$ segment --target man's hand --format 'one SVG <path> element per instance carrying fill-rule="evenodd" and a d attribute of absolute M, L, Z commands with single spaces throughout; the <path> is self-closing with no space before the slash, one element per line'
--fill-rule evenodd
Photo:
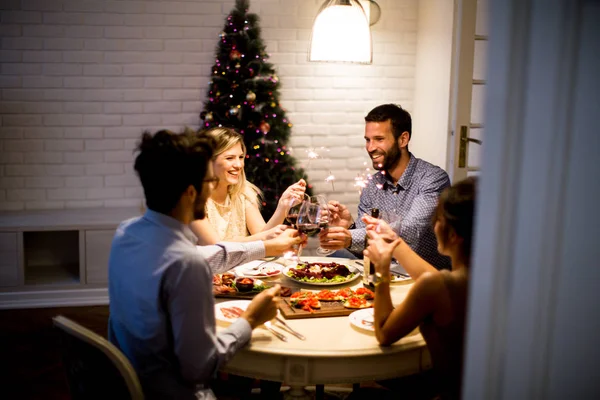
<path fill-rule="evenodd" d="M 336 201 L 329 201 L 328 206 L 330 214 L 330 220 L 329 225 L 342 227 L 348 229 L 351 225 L 353 220 L 350 212 L 346 206 Z"/>
<path fill-rule="evenodd" d="M 363 256 L 369 257 L 370 261 L 374 264 L 376 271 L 385 276 L 389 276 L 390 265 L 393 252 L 396 247 L 402 242 L 401 238 L 396 237 L 396 239 L 390 242 L 385 239 L 382 235 L 378 234 L 375 230 L 371 229 L 366 231 L 369 238 L 369 245 L 363 252 Z"/>
<path fill-rule="evenodd" d="M 251 327 L 253 329 L 267 321 L 269 321 L 275 317 L 277 312 L 277 296 L 281 289 L 280 285 L 276 285 L 273 287 L 263 291 L 254 297 L 254 298 L 248 306 L 246 310 L 242 313 L 241 317 L 247 320 Z"/>
<path fill-rule="evenodd" d="M 278 256 L 288 251 L 297 251 L 299 245 L 300 246 L 305 247 L 307 243 L 307 236 L 298 232 L 297 230 L 288 228 L 276 237 L 272 239 L 265 240 L 264 243 L 266 256 Z"/>
<path fill-rule="evenodd" d="M 374 218 L 370 216 L 365 215 L 362 217 L 362 221 L 365 222 L 367 231 L 374 231 L 386 241 L 388 242 L 392 242 L 398 238 L 398 236 L 388 223 L 380 219 Z"/>
<path fill-rule="evenodd" d="M 352 237 L 349 230 L 343 227 L 339 226 L 333 226 L 328 228 L 321 231 L 319 235 L 320 244 L 321 248 L 328 250 L 337 250 L 346 248 L 350 247 L 352 241 Z"/>

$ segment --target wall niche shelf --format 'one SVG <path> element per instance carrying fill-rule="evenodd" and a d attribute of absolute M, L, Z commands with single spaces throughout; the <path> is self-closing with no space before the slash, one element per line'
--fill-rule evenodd
<path fill-rule="evenodd" d="M 116 227 L 124 220 L 140 215 L 140 210 L 135 208 L 107 208 L 101 209 L 56 210 L 6 213 L 0 213 L 0 309 L 108 304 L 108 259 L 112 240 Z"/>

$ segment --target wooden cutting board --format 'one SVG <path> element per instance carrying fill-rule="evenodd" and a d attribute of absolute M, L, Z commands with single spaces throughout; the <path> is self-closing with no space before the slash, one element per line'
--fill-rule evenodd
<path fill-rule="evenodd" d="M 337 301 L 331 302 L 321 301 L 321 309 L 315 310 L 312 313 L 292 306 L 289 298 L 284 298 L 279 304 L 279 308 L 284 317 L 287 319 L 314 318 L 327 317 L 346 316 L 357 310 L 343 307 L 343 302 Z"/>
<path fill-rule="evenodd" d="M 213 293 L 214 298 L 241 299 L 251 300 L 260 292 L 254 291 L 244 292 L 220 293 Z M 288 296 L 300 290 L 299 288 L 289 287 L 291 291 Z M 266 284 L 267 287 L 272 287 L 272 284 Z"/>

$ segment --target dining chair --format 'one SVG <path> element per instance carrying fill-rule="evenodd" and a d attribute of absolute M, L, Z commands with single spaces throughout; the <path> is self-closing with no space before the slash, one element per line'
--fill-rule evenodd
<path fill-rule="evenodd" d="M 72 400 L 85 399 L 109 399 L 114 400 L 121 399 L 142 400 L 144 397 L 138 377 L 130 362 L 115 346 L 99 335 L 69 319 L 60 315 L 53 318 L 53 325 L 59 331 L 63 364 L 65 365 Z"/>

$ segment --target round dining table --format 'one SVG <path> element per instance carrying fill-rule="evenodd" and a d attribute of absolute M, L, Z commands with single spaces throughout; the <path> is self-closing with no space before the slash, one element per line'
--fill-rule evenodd
<path fill-rule="evenodd" d="M 431 368 L 431 360 L 423 338 L 417 329 L 390 346 L 379 346 L 373 331 L 351 324 L 349 316 L 290 319 L 284 321 L 294 330 L 306 337 L 304 341 L 290 334 L 277 320 L 272 320 L 272 328 L 285 335 L 288 341 L 280 340 L 262 326 L 254 330 L 249 345 L 237 353 L 222 370 L 226 372 L 258 379 L 285 382 L 292 389 L 287 393 L 286 398 L 301 398 L 305 396 L 304 387 L 310 385 L 336 384 L 345 383 L 354 384 L 365 381 L 382 380 L 414 374 Z M 298 283 L 282 274 L 275 281 L 286 286 L 301 287 L 301 289 L 318 291 L 325 288 L 335 290 L 345 287 L 358 288 L 363 286 L 361 277 L 345 284 L 325 287 Z M 394 305 L 401 304 L 413 282 L 408 279 L 390 285 L 392 301 Z M 301 261 L 312 262 L 335 262 L 352 266 L 362 272 L 362 266 L 354 260 L 326 257 L 303 257 Z M 217 320 L 217 330 L 227 325 Z M 224 299 L 215 299 L 215 303 L 222 303 Z"/>

